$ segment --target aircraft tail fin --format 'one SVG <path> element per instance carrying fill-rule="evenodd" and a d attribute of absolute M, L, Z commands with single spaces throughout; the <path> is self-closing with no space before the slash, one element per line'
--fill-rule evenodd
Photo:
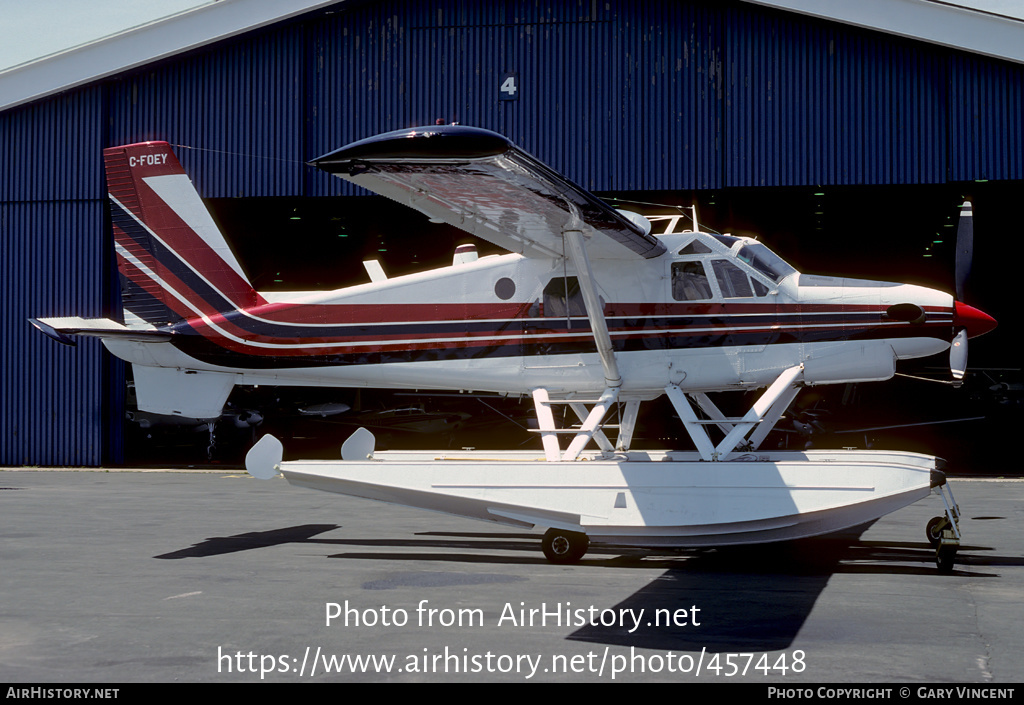
<path fill-rule="evenodd" d="M 121 275 L 125 321 L 130 326 L 134 324 L 162 325 L 260 304 L 262 299 L 252 286 L 168 142 L 153 141 L 104 149 L 104 159 L 119 271 Z"/>

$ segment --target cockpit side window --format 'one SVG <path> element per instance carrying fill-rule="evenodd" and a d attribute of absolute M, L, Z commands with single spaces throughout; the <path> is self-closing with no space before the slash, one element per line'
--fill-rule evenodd
<path fill-rule="evenodd" d="M 706 273 L 703 262 L 699 261 L 690 261 L 676 262 L 672 264 L 672 294 L 674 299 L 678 301 L 691 301 L 711 299 L 713 295 L 709 279 Z"/>
<path fill-rule="evenodd" d="M 731 298 L 752 297 L 753 293 L 746 273 L 734 264 L 727 260 L 717 259 L 712 262 L 713 268 L 719 288 L 724 298 Z"/>

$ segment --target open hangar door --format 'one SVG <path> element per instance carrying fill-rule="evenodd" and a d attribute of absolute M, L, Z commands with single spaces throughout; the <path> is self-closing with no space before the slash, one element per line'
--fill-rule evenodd
<path fill-rule="evenodd" d="M 703 230 L 756 237 L 802 272 L 913 283 L 952 291 L 959 206 L 967 199 L 974 204 L 975 233 L 974 266 L 965 299 L 998 319 L 999 327 L 972 347 L 968 374 L 962 389 L 950 387 L 947 356 L 939 355 L 897 368 L 900 376 L 885 384 L 840 385 L 805 389 L 764 446 L 894 448 L 931 453 L 948 459 L 952 471 L 1005 475 L 1000 450 L 1022 413 L 1024 378 L 1014 344 L 1017 311 L 1010 304 L 1015 281 L 1012 239 L 1020 228 L 1014 202 L 1024 183 L 993 181 L 961 184 L 728 189 L 720 191 L 600 193 L 612 205 L 650 215 L 690 214 L 694 204 Z M 173 420 L 135 412 L 129 382 L 125 464 L 240 465 L 249 446 L 266 431 L 292 439 L 287 448 L 297 457 L 337 457 L 343 439 L 360 426 L 370 427 L 385 448 L 497 448 L 538 446 L 531 402 L 480 394 L 286 387 L 236 388 L 220 420 Z M 389 277 L 450 265 L 457 246 L 474 242 L 481 256 L 501 253 L 495 246 L 376 196 L 325 198 L 220 198 L 206 201 L 256 288 L 262 291 L 329 290 L 370 281 L 362 261 L 378 260 Z M 644 404 L 634 447 L 689 447 L 668 403 Z M 749 402 L 738 395 L 733 395 L 738 409 Z M 691 228 L 685 217 L 675 227 Z"/>

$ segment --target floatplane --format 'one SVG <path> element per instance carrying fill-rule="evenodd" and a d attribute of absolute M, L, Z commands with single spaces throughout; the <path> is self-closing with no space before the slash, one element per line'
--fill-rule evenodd
<path fill-rule="evenodd" d="M 971 247 L 958 247 L 957 295 L 915 285 L 801 274 L 759 241 L 670 224 L 653 235 L 651 219 L 610 206 L 490 130 L 450 125 L 401 130 L 371 137 L 315 159 L 310 164 L 505 249 L 508 254 L 479 257 L 472 246 L 459 246 L 449 267 L 389 278 L 377 262 L 365 262 L 369 282 L 332 291 L 282 293 L 256 292 L 167 142 L 147 142 L 109 148 L 104 154 L 118 264 L 123 282 L 124 322 L 76 317 L 32 319 L 33 325 L 61 343 L 76 335 L 98 336 L 112 353 L 132 364 L 140 411 L 196 418 L 217 417 L 236 384 L 467 390 L 532 397 L 539 429 L 539 451 L 376 451 L 373 433 L 360 428 L 343 442 L 339 460 L 283 461 L 283 442 L 267 434 L 247 454 L 246 470 L 257 478 L 283 477 L 295 485 L 522 527 L 546 527 L 541 549 L 552 563 L 578 562 L 592 543 L 640 547 L 704 547 L 781 541 L 820 535 L 863 524 L 938 492 L 946 510 L 925 527 L 941 569 L 951 569 L 959 540 L 959 511 L 935 456 L 879 450 L 763 451 L 761 444 L 803 386 L 888 380 L 898 361 L 950 351 L 951 384 L 964 379 L 968 340 L 993 328 L 995 320 L 960 300 Z M 640 404 L 667 394 L 695 450 L 631 450 Z M 709 394 L 763 390 L 743 416 L 725 416 Z M 959 225 L 962 242 L 972 239 L 970 206 L 964 204 Z M 571 412 L 580 422 L 566 428 L 555 422 Z"/>

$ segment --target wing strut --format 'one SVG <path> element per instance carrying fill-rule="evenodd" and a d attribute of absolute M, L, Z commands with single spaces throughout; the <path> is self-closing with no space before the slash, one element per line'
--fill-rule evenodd
<path fill-rule="evenodd" d="M 587 256 L 581 230 L 564 230 L 563 235 L 571 260 L 575 266 L 580 287 L 586 307 L 587 314 L 604 371 L 606 386 L 610 388 L 619 388 L 622 383 L 599 295 L 597 293 L 589 260 Z"/>
<path fill-rule="evenodd" d="M 566 230 L 562 233 L 570 258 L 574 265 L 597 349 L 602 363 L 606 386 L 605 391 L 588 412 L 580 401 L 556 402 L 549 400 L 546 389 L 536 389 L 533 393 L 547 460 L 552 461 L 560 459 L 566 461 L 576 460 L 590 440 L 595 439 L 603 452 L 611 452 L 613 447 L 601 430 L 602 421 L 616 401 L 622 383 L 599 295 L 598 296 L 584 242 L 583 233 L 579 230 Z M 561 455 L 550 407 L 551 403 L 568 403 L 582 421 L 582 426 L 577 430 L 565 453 Z"/>

